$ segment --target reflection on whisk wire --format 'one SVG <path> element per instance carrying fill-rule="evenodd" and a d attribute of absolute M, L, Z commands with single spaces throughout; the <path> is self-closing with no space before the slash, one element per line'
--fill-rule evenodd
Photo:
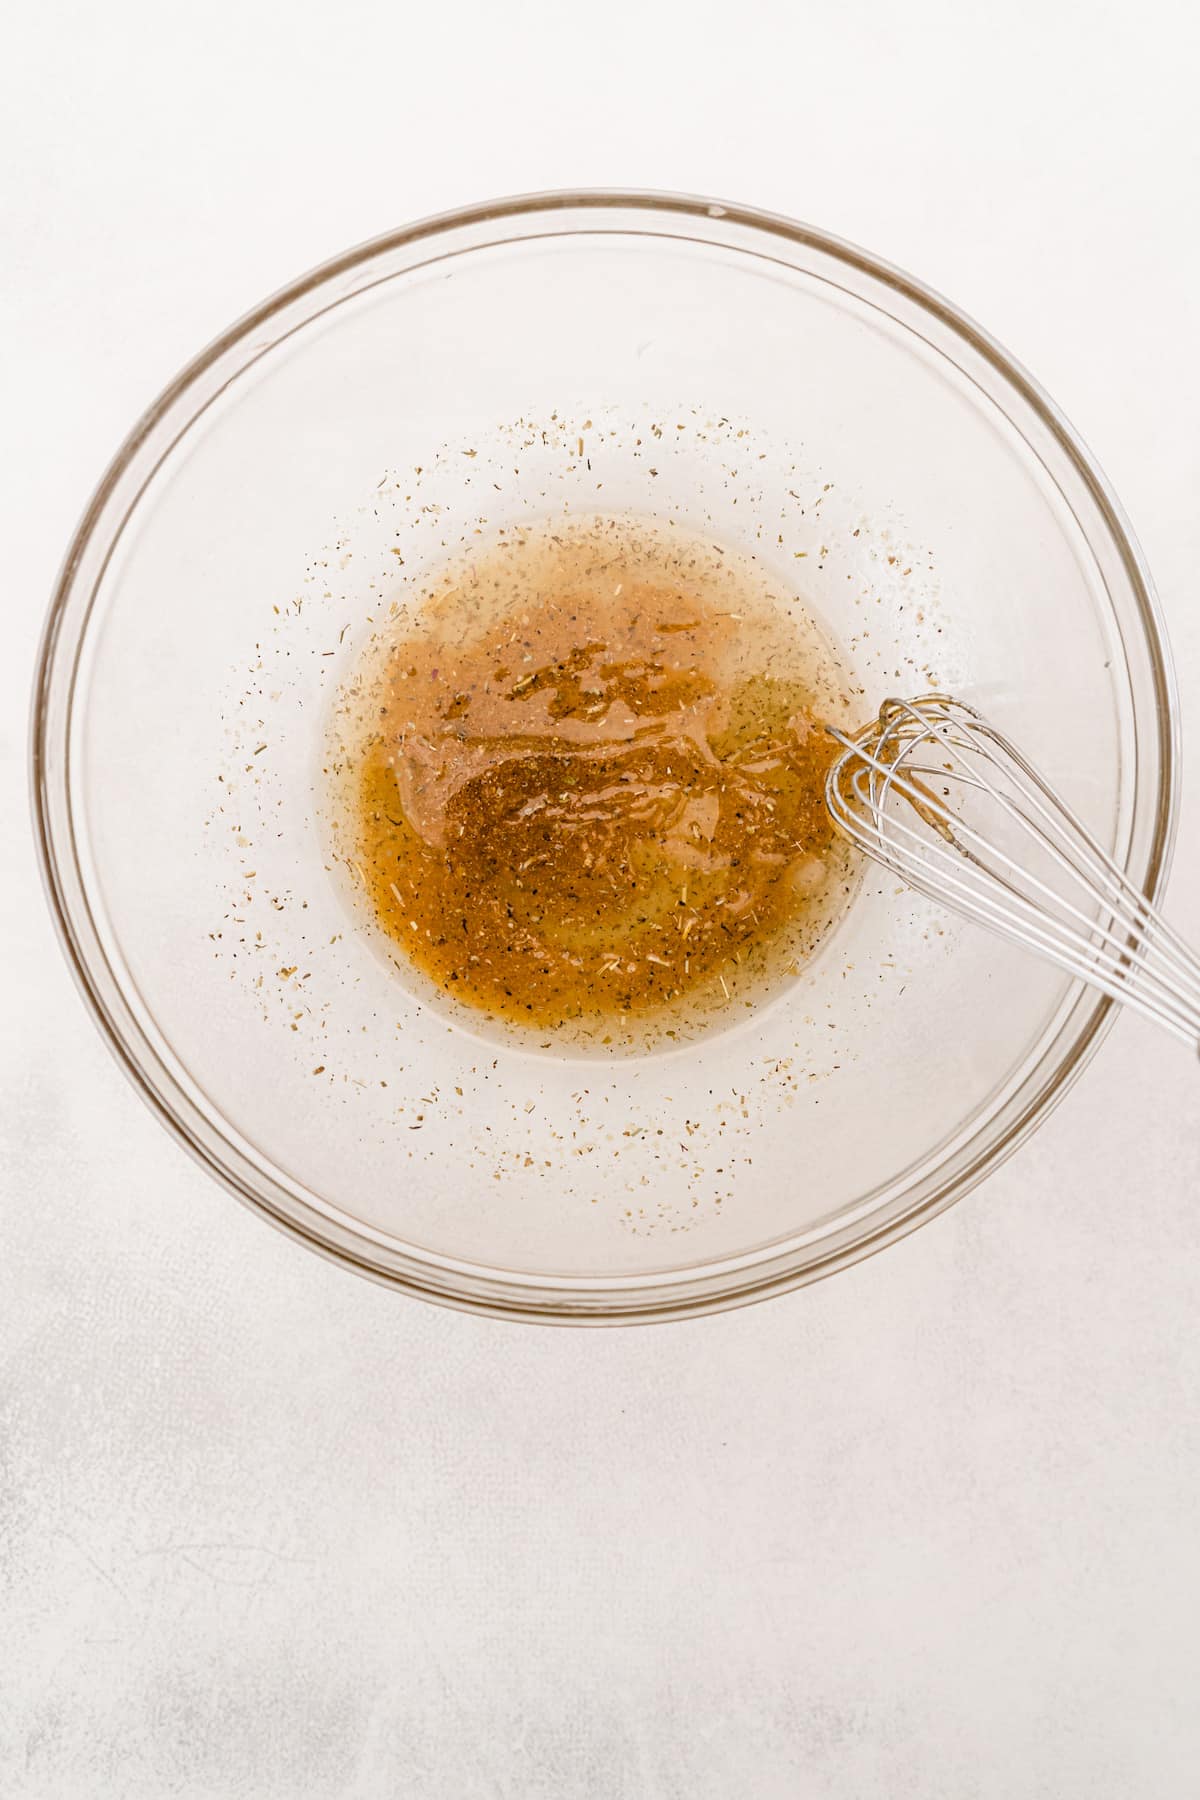
<path fill-rule="evenodd" d="M 829 771 L 825 795 L 833 821 L 846 838 L 914 888 L 1064 969 L 1200 1047 L 1200 961 L 1016 747 L 970 706 L 947 696 L 929 695 L 911 700 L 887 700 L 875 721 L 852 737 L 827 727 L 844 749 Z"/>

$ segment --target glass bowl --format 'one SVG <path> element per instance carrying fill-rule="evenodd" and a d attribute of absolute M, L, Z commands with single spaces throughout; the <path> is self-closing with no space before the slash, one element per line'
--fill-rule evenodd
<path fill-rule="evenodd" d="M 939 685 L 979 705 L 1031 752 L 1142 889 L 1158 894 L 1169 855 L 1177 766 L 1174 695 L 1163 633 L 1143 562 L 1101 474 L 1053 405 L 993 341 L 922 285 L 822 232 L 740 207 L 640 193 L 575 193 L 505 201 L 419 223 L 337 258 L 260 307 L 205 351 L 140 420 L 103 479 L 69 550 L 44 635 L 34 715 L 34 817 L 52 906 L 70 962 L 103 1033 L 156 1114 L 227 1187 L 297 1237 L 349 1266 L 430 1299 L 515 1318 L 599 1323 L 670 1318 L 745 1302 L 833 1271 L 883 1246 L 961 1196 L 1019 1143 L 1078 1073 L 1111 1016 L 1111 1004 L 869 872 L 843 924 L 782 994 L 719 1031 L 642 1052 L 587 1056 L 473 1031 L 419 1000 L 355 924 L 331 871 L 319 759 L 332 694 L 386 611 L 445 556 L 517 521 L 608 510 L 638 513 L 736 547 L 792 586 L 848 655 L 867 715 L 887 693 Z"/>

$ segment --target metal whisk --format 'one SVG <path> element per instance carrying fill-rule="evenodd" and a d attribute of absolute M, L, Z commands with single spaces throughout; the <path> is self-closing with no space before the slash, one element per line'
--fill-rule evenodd
<path fill-rule="evenodd" d="M 845 837 L 912 887 L 1050 961 L 1161 1025 L 1195 1047 L 1200 1045 L 1200 961 L 1020 752 L 970 705 L 945 696 L 885 701 L 876 721 L 852 737 L 828 727 L 844 748 L 829 772 L 825 796 L 834 823 Z"/>

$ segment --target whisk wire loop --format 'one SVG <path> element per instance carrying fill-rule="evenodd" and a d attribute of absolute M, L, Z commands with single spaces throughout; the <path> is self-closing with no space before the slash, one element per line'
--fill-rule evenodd
<path fill-rule="evenodd" d="M 1022 752 L 975 709 L 946 695 L 928 695 L 910 700 L 887 700 L 873 723 L 853 736 L 828 728 L 843 749 L 830 768 L 825 797 L 836 827 L 854 844 L 909 885 L 1053 963 L 1196 1046 L 1200 1046 L 1200 960 Z"/>

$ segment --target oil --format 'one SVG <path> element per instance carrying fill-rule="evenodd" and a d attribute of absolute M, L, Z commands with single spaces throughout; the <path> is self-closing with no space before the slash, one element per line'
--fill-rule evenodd
<path fill-rule="evenodd" d="M 847 724 L 852 700 L 840 661 L 799 600 L 744 557 L 641 519 L 600 517 L 506 532 L 451 566 L 369 643 L 339 702 L 328 761 L 335 783 L 335 841 L 377 929 L 430 989 L 501 1024 L 603 1043 L 690 1033 L 737 1006 L 753 1004 L 810 955 L 843 909 L 854 886 L 849 853 L 834 833 L 822 794 L 834 747 L 822 723 Z"/>

